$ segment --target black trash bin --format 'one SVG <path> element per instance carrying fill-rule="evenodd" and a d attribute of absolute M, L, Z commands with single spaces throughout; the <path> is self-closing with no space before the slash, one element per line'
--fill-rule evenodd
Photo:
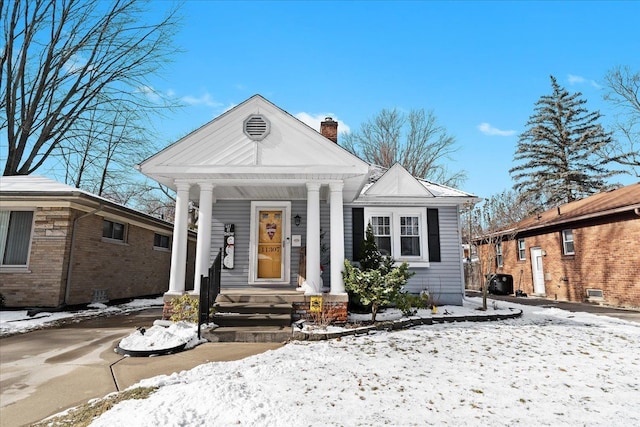
<path fill-rule="evenodd" d="M 495 274 L 491 275 L 488 289 L 489 293 L 497 295 L 509 295 L 513 294 L 513 276 L 508 274 Z"/>

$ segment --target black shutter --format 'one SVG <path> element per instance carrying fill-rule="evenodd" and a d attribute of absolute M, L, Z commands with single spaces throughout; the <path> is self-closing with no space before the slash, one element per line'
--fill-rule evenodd
<path fill-rule="evenodd" d="M 439 223 L 439 214 L 438 209 L 427 209 L 428 244 L 429 260 L 431 262 L 441 262 L 440 240 Z"/>
<path fill-rule="evenodd" d="M 359 261 L 361 256 L 362 245 L 365 237 L 364 218 L 364 208 L 352 208 L 352 235 L 353 257 L 353 261 Z"/>

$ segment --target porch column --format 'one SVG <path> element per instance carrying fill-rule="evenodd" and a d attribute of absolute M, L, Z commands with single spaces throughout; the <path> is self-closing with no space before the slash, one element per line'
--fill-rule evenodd
<path fill-rule="evenodd" d="M 331 278 L 331 294 L 345 294 L 345 289 L 342 273 L 344 269 L 344 224 L 343 201 L 343 182 L 333 182 L 329 184 L 330 190 L 330 246 Z"/>
<path fill-rule="evenodd" d="M 211 247 L 212 212 L 213 196 L 213 192 L 214 184 L 209 182 L 202 182 L 198 184 L 200 188 L 199 206 L 198 227 L 195 265 L 194 284 L 193 293 L 199 295 L 200 291 L 200 275 L 207 276 L 210 261 Z"/>
<path fill-rule="evenodd" d="M 306 282 L 314 289 L 316 294 L 320 292 L 320 208 L 319 191 L 322 184 L 313 182 L 306 184 L 307 190 L 307 224 L 306 247 Z"/>
<path fill-rule="evenodd" d="M 175 294 L 179 295 L 184 293 L 185 287 L 187 249 L 188 229 L 188 207 L 190 183 L 178 182 L 176 185 L 177 189 L 173 237 L 171 257 L 170 277 L 168 294 Z"/>

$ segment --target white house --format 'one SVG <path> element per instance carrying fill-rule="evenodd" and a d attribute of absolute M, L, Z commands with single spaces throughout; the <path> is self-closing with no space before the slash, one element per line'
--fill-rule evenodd
<path fill-rule="evenodd" d="M 416 274 L 409 280 L 408 289 L 415 293 L 428 289 L 443 304 L 461 304 L 464 290 L 459 217 L 458 213 L 463 204 L 479 200 L 471 194 L 414 178 L 399 163 L 386 170 L 363 161 L 337 145 L 337 123 L 327 118 L 319 133 L 259 95 L 255 95 L 141 163 L 138 167 L 143 174 L 175 190 L 177 194 L 175 223 L 168 296 L 185 293 L 185 277 L 188 205 L 190 200 L 197 201 L 199 208 L 195 293 L 199 292 L 199 275 L 205 275 L 218 249 L 226 245 L 222 289 L 248 289 L 259 287 L 290 292 L 301 287 L 308 293 L 320 292 L 323 283 L 335 300 L 346 299 L 342 271 L 345 258 L 357 260 L 366 224 L 371 222 L 380 247 L 399 261 L 407 261 Z"/>

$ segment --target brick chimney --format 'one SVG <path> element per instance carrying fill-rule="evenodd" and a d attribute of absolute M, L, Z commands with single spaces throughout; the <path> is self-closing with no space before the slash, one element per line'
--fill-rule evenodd
<path fill-rule="evenodd" d="M 337 144 L 338 140 L 338 122 L 333 120 L 331 117 L 326 117 L 324 121 L 321 122 L 320 133 L 324 136 L 332 141 Z"/>

